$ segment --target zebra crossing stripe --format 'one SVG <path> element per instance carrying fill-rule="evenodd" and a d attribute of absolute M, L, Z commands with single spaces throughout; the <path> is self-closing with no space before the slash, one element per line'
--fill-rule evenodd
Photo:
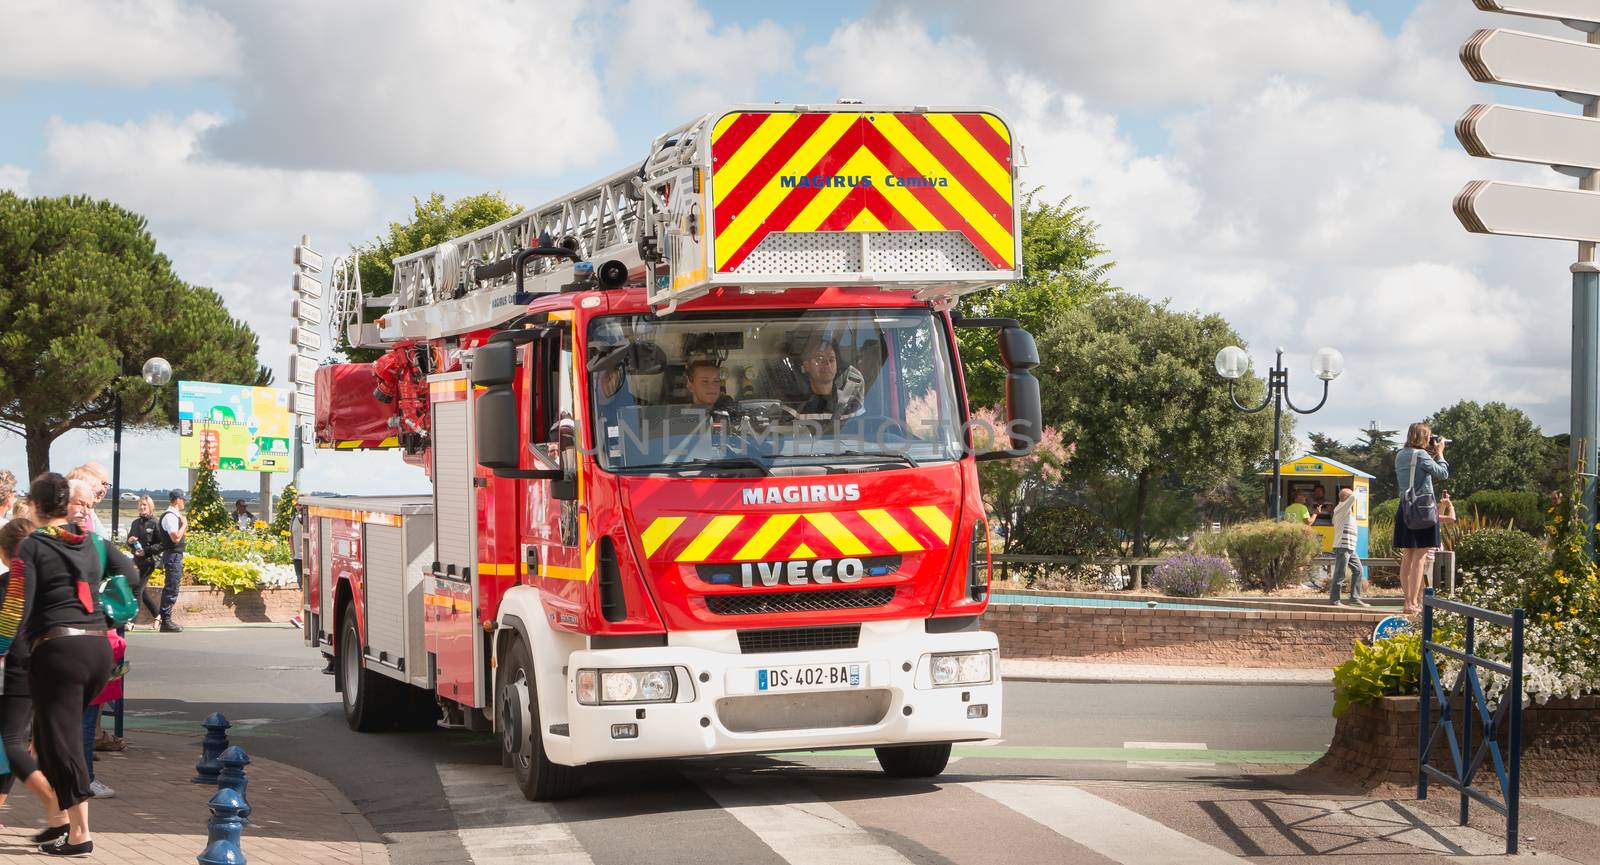
<path fill-rule="evenodd" d="M 1247 861 L 1175 830 L 1157 821 L 1075 787 L 1053 784 L 986 781 L 968 782 L 965 786 L 1046 827 L 1075 843 L 1125 865 L 1158 862 L 1170 865 L 1241 865 Z"/>
<path fill-rule="evenodd" d="M 437 768 L 446 798 L 456 823 L 458 837 L 474 865 L 593 865 L 593 860 L 549 805 L 527 801 L 516 786 L 511 770 L 496 766 L 439 764 Z"/>
<path fill-rule="evenodd" d="M 894 849 L 882 844 L 869 832 L 829 804 L 817 800 L 798 786 L 775 782 L 771 777 L 728 776 L 697 776 L 692 779 L 725 810 L 791 865 L 909 865 L 909 861 Z"/>

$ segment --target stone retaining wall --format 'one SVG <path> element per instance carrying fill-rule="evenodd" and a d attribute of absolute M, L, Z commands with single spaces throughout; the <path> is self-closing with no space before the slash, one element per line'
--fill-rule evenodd
<path fill-rule="evenodd" d="M 1298 612 L 1274 610 L 1238 610 L 1220 611 L 991 603 L 983 620 L 983 628 L 998 633 L 1003 658 L 1073 658 L 1123 662 L 1299 668 L 1337 665 L 1350 657 L 1353 642 L 1369 638 L 1382 613 L 1358 612 Z"/>
<path fill-rule="evenodd" d="M 301 611 L 301 592 L 296 588 L 272 588 L 239 592 L 218 589 L 207 586 L 184 586 L 179 589 L 179 597 L 175 606 L 174 618 L 180 625 L 188 623 L 201 624 L 286 622 Z M 135 624 L 149 624 L 153 620 L 142 606 Z M 153 586 L 145 591 L 152 602 L 156 602 L 159 589 Z"/>
<path fill-rule="evenodd" d="M 1306 772 L 1364 791 L 1386 788 L 1416 788 L 1419 725 L 1418 697 L 1384 697 L 1372 705 L 1355 705 L 1338 721 L 1329 751 Z M 1530 704 L 1524 709 L 1521 790 L 1525 796 L 1600 796 L 1600 695 Z M 1492 794 L 1499 795 L 1494 771 L 1486 763 L 1473 782 Z M 1429 761 L 1451 772 L 1447 747 L 1441 741 Z M 1459 795 L 1445 784 L 1431 783 L 1429 795 Z M 1481 738 L 1480 732 L 1474 733 L 1474 749 Z M 1459 707 L 1454 713 L 1460 735 Z"/>

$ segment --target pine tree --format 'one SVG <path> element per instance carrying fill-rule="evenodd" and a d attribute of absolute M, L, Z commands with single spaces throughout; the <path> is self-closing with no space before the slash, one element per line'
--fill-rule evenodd
<path fill-rule="evenodd" d="M 197 479 L 191 494 L 188 510 L 188 518 L 193 529 L 208 532 L 225 532 L 233 527 L 233 522 L 225 508 L 215 473 L 209 466 L 202 465 L 198 470 Z"/>
<path fill-rule="evenodd" d="M 274 515 L 270 528 L 270 533 L 273 538 L 285 538 L 289 536 L 290 527 L 298 499 L 298 493 L 295 485 L 291 483 L 284 488 L 276 499 L 273 510 Z"/>

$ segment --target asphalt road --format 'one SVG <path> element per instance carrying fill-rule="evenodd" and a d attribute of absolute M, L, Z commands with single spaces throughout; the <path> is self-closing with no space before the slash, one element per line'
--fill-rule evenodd
<path fill-rule="evenodd" d="M 391 842 L 390 853 L 397 865 L 443 862 L 704 863 L 712 850 L 722 862 L 924 862 L 1157 861 L 1148 856 L 1183 856 L 1183 849 L 1164 850 L 1157 800 L 1169 790 L 1264 790 L 1325 749 L 1332 732 L 1331 695 L 1326 687 L 1008 683 L 1004 740 L 995 746 L 964 746 L 938 784 L 883 779 L 868 753 L 717 758 L 602 767 L 590 774 L 583 797 L 549 806 L 526 802 L 518 793 L 491 737 L 457 731 L 357 734 L 346 727 L 319 654 L 300 645 L 299 632 L 278 627 L 131 634 L 128 727 L 198 731 L 199 720 L 220 709 L 235 723 L 231 738 L 251 753 L 313 771 L 335 783 Z M 1158 846 L 1124 848 L 1129 831 Z M 1105 788 L 1134 798 L 1085 793 Z"/>

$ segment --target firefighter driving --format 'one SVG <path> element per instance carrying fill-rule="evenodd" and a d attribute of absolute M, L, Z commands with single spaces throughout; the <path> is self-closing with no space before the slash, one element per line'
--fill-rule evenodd
<path fill-rule="evenodd" d="M 346 298 L 337 326 L 352 346 L 384 350 L 376 364 L 326 364 L 316 372 L 318 445 L 342 449 L 395 448 L 417 474 L 418 496 L 306 496 L 307 642 L 331 657 L 349 726 L 365 732 L 419 720 L 494 732 L 525 796 L 545 800 L 574 794 L 585 766 L 608 761 L 870 746 L 889 775 L 927 778 L 943 771 L 954 743 L 999 737 L 1002 708 L 996 637 L 978 626 L 988 601 L 989 547 L 976 463 L 1028 454 L 1041 429 L 1035 341 L 1013 321 L 952 316 L 955 299 L 1019 279 L 1019 220 L 1011 132 L 994 111 L 849 105 L 742 107 L 703 116 L 656 138 L 641 163 L 505 221 L 395 260 L 393 291 L 382 299 Z M 974 452 L 955 333 L 962 326 L 993 329 L 1006 370 L 1006 451 Z"/>

